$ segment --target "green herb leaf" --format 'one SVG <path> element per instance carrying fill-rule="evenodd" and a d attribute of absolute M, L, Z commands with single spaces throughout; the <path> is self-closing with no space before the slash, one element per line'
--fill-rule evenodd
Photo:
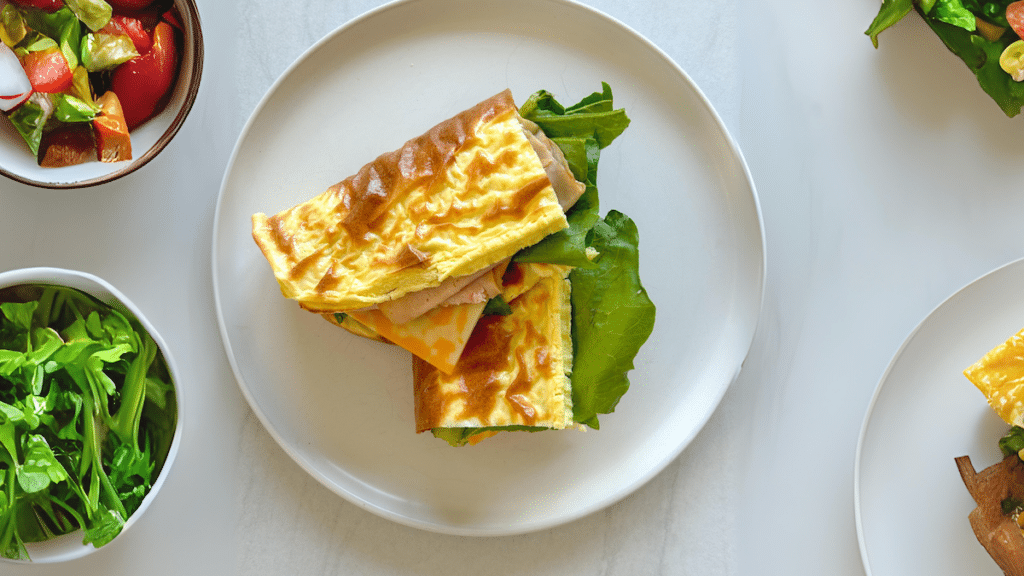
<path fill-rule="evenodd" d="M 572 376 L 574 420 L 599 429 L 598 415 L 612 412 L 621 397 L 630 387 L 626 373 L 633 368 L 633 359 L 653 330 L 656 309 L 642 285 L 639 276 L 639 234 L 633 221 L 620 212 L 612 211 L 593 228 L 591 244 L 599 253 L 596 269 L 574 269 L 570 274 L 573 321 L 574 362 Z"/>
<path fill-rule="evenodd" d="M 539 91 L 530 97 L 520 108 L 520 114 L 525 118 L 538 124 L 549 138 L 567 137 L 589 137 L 594 139 L 602 149 L 606 147 L 627 128 L 630 122 L 623 109 L 615 110 L 611 109 L 612 98 L 610 86 L 606 83 L 602 83 L 603 91 L 594 93 L 584 98 L 580 103 L 569 108 L 563 108 L 546 89 Z"/>
<path fill-rule="evenodd" d="M 39 150 L 45 125 L 48 115 L 44 109 L 31 98 L 10 113 L 8 117 L 12 124 L 28 145 L 33 155 L 37 155 Z"/>
<path fill-rule="evenodd" d="M 49 487 L 50 483 L 62 482 L 68 479 L 68 474 L 59 462 L 43 436 L 35 434 L 27 436 L 24 442 L 24 462 L 18 469 L 17 476 L 20 487 L 28 494 L 39 492 Z"/>
<path fill-rule="evenodd" d="M 1024 103 L 1024 83 L 1015 82 L 999 65 L 999 56 L 1010 41 L 1004 37 L 994 43 L 964 29 L 926 16 L 925 21 L 940 38 L 949 50 L 961 58 L 967 66 L 976 76 L 981 87 L 1000 107 L 1007 116 L 1012 117 L 1019 114 Z"/>
<path fill-rule="evenodd" d="M 976 19 L 974 14 L 964 7 L 960 0 L 937 0 L 934 5 L 932 10 L 926 11 L 929 17 L 933 17 L 935 19 L 972 32 L 976 29 Z"/>
<path fill-rule="evenodd" d="M 55 99 L 56 104 L 54 114 L 54 118 L 66 123 L 89 122 L 95 118 L 97 111 L 95 107 L 84 101 L 74 96 L 62 93 L 57 95 Z"/>
<path fill-rule="evenodd" d="M 1008 456 L 1012 454 L 1016 454 L 1024 449 L 1024 428 L 1017 426 L 1013 426 L 1010 430 L 1004 437 L 1000 439 L 998 444 L 1004 456 Z"/>
<path fill-rule="evenodd" d="M 11 383 L 14 387 L 0 387 L 0 554 L 10 558 L 27 558 L 24 542 L 43 540 L 81 528 L 84 532 L 83 541 L 100 547 L 117 535 L 132 512 L 138 508 L 164 463 L 174 434 L 177 406 L 165 364 L 150 336 L 119 312 L 76 290 L 50 287 L 32 287 L 37 297 L 29 302 L 0 303 L 0 384 Z"/>
<path fill-rule="evenodd" d="M 482 312 L 483 315 L 497 315 L 506 316 L 512 314 L 512 309 L 500 294 L 488 300 Z"/>
<path fill-rule="evenodd" d="M 57 11 L 50 13 L 39 9 L 27 8 L 23 10 L 25 21 L 30 28 L 51 39 L 59 46 L 61 51 L 67 60 L 70 69 L 73 70 L 78 64 L 81 39 L 81 29 L 80 20 L 67 6 Z M 38 50 L 38 48 L 30 48 L 30 50 Z"/>
<path fill-rule="evenodd" d="M 86 35 L 82 42 L 81 55 L 82 65 L 91 72 L 110 70 L 139 55 L 132 41 L 127 35 L 119 34 L 91 33 Z"/>
<path fill-rule="evenodd" d="M 481 433 L 493 431 L 515 431 L 538 432 L 548 430 L 551 428 L 517 425 L 510 426 L 481 427 L 471 428 L 440 427 L 431 429 L 431 432 L 434 437 L 444 440 L 454 447 L 458 447 L 466 445 L 471 437 Z"/>
<path fill-rule="evenodd" d="M 884 0 L 878 13 L 869 27 L 864 33 L 870 37 L 875 48 L 879 47 L 877 38 L 879 34 L 899 21 L 909 13 L 913 7 L 913 0 Z"/>
<path fill-rule="evenodd" d="M 71 9 L 79 20 L 94 32 L 100 30 L 110 21 L 112 14 L 112 7 L 104 0 L 64 0 L 67 7 Z"/>

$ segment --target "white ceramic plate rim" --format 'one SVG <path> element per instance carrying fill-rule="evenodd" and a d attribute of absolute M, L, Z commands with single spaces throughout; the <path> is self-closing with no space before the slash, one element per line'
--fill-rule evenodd
<path fill-rule="evenodd" d="M 864 520 L 862 508 L 862 479 L 863 453 L 875 409 L 894 369 L 898 366 L 905 351 L 934 317 L 960 297 L 967 296 L 980 283 L 1019 266 L 1024 266 L 1024 257 L 1005 264 L 980 276 L 950 295 L 928 313 L 925 317 L 910 333 L 895 354 L 884 372 L 877 385 L 863 420 L 855 455 L 854 476 L 854 501 L 855 523 L 860 553 L 865 572 L 869 576 L 873 575 L 864 529 Z M 993 334 L 992 341 L 993 346 L 1010 335 L 1008 334 Z M 987 441 L 994 445 L 998 438 L 994 437 Z M 979 397 L 979 405 L 984 405 L 983 398 Z M 967 520 L 966 515 L 963 520 L 966 526 Z M 979 352 L 979 357 L 986 351 Z"/>
<path fill-rule="evenodd" d="M 493 529 L 465 527 L 427 521 L 397 513 L 384 506 L 366 500 L 327 480 L 316 466 L 290 445 L 273 426 L 246 384 L 234 352 L 221 300 L 219 241 L 225 192 L 246 136 L 275 93 L 303 63 L 336 37 L 390 10 L 417 3 L 424 0 L 398 0 L 370 11 L 344 24 L 313 45 L 301 55 L 283 72 L 260 101 L 242 130 L 226 169 L 215 211 L 213 233 L 212 279 L 218 324 L 231 368 L 244 396 L 257 417 L 271 436 L 300 467 L 328 488 L 359 507 L 402 524 L 434 532 L 468 536 L 494 536 L 519 534 L 552 527 L 580 518 L 617 502 L 653 478 L 680 454 L 703 427 L 740 371 L 756 331 L 764 296 L 764 284 L 767 262 L 762 214 L 751 175 L 737 144 L 728 132 L 714 108 L 688 75 L 659 48 L 621 22 L 597 10 L 570 0 L 550 0 L 551 4 L 567 6 L 601 18 L 643 43 L 647 49 L 670 66 L 695 94 L 720 131 L 742 174 L 743 179 L 750 192 L 750 202 L 756 218 L 759 243 L 757 285 L 750 291 L 756 293 L 756 311 L 744 339 L 742 352 L 729 377 L 710 392 L 710 404 L 697 423 L 659 463 L 606 498 L 581 507 L 570 514 Z"/>

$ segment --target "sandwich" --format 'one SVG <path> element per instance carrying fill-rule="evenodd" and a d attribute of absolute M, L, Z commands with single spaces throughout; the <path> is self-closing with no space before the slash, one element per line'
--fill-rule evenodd
<path fill-rule="evenodd" d="M 458 446 L 500 430 L 561 429 L 584 424 L 597 428 L 597 414 L 610 412 L 628 385 L 625 374 L 653 327 L 654 307 L 639 281 L 636 226 L 624 215 L 613 210 L 603 220 L 598 213 L 596 178 L 599 153 L 630 124 L 624 110 L 613 108 L 611 88 L 606 85 L 574 106 L 564 107 L 548 92 L 539 90 L 518 108 L 508 89 L 444 121 L 309 200 L 270 216 L 259 212 L 252 217 L 253 238 L 268 261 L 284 296 L 352 333 L 405 348 L 413 355 L 417 432 L 430 430 Z M 607 342 L 595 337 L 594 365 L 583 371 L 583 381 L 569 375 L 580 370 L 578 345 L 597 326 L 606 331 Z M 576 310 L 576 300 L 594 299 L 585 310 Z M 608 290 L 623 290 L 603 302 Z M 461 386 L 467 394 L 451 393 Z"/>
<path fill-rule="evenodd" d="M 1012 428 L 998 443 L 1004 456 L 1001 461 L 980 471 L 976 471 L 968 455 L 962 456 L 955 459 L 961 478 L 977 505 L 968 517 L 976 538 L 1007 576 L 1024 576 L 1024 460 L 1024 347 L 1024 329 L 987 353 L 964 371 L 965 376 L 981 391 L 994 411 Z"/>

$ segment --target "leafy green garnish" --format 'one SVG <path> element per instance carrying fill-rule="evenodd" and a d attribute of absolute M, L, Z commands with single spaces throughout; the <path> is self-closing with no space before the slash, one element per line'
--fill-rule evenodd
<path fill-rule="evenodd" d="M 26 544 L 82 529 L 84 542 L 100 547 L 115 537 L 151 487 L 167 455 L 174 432 L 177 408 L 165 363 L 151 337 L 134 321 L 106 305 L 74 289 L 49 286 L 21 287 L 16 300 L 0 304 L 0 556 L 27 559 Z"/>
<path fill-rule="evenodd" d="M 574 420 L 597 429 L 599 425 L 597 415 L 611 413 L 630 385 L 626 373 L 634 367 L 633 359 L 654 328 L 655 307 L 642 285 L 639 276 L 638 230 L 632 220 L 620 212 L 612 211 L 592 230 L 590 244 L 599 252 L 596 269 L 574 269 L 570 274 L 573 323 L 574 361 L 572 379 Z"/>
<path fill-rule="evenodd" d="M 602 83 L 603 92 L 596 92 L 586 97 L 575 105 L 566 108 L 559 104 L 550 92 L 541 90 L 532 95 L 520 108 L 520 116 L 538 124 L 549 138 L 567 137 L 592 138 L 597 142 L 600 148 L 604 148 L 623 132 L 630 122 L 623 109 L 615 110 L 612 105 L 612 92 L 608 83 Z"/>
<path fill-rule="evenodd" d="M 502 426 L 467 428 L 442 427 L 430 429 L 434 437 L 444 440 L 454 447 L 464 446 L 472 436 L 482 433 L 493 431 L 515 431 L 538 432 L 548 430 L 550 428 L 518 425 L 511 426 Z"/>
<path fill-rule="evenodd" d="M 49 13 L 39 9 L 25 8 L 24 15 L 26 24 L 33 30 L 56 41 L 68 62 L 69 67 L 72 71 L 78 64 L 82 38 L 80 20 L 67 6 L 53 13 Z"/>
<path fill-rule="evenodd" d="M 121 34 L 90 33 L 86 34 L 81 44 L 81 57 L 82 63 L 88 71 L 93 72 L 113 69 L 139 55 L 138 51 L 129 37 Z"/>
<path fill-rule="evenodd" d="M 1024 449 L 1024 428 L 1017 426 L 1013 426 L 1010 430 L 1004 437 L 1000 439 L 998 444 L 1004 456 L 1008 456 L 1012 454 L 1016 454 Z"/>
<path fill-rule="evenodd" d="M 1001 510 L 1004 515 L 1009 515 L 1015 512 L 1019 509 L 1024 505 L 1024 501 L 1013 497 L 1009 497 L 1001 501 Z"/>
<path fill-rule="evenodd" d="M 66 5 L 76 16 L 83 23 L 94 32 L 103 28 L 110 20 L 112 16 L 112 7 L 104 0 L 64 0 Z"/>
<path fill-rule="evenodd" d="M 35 95 L 10 113 L 9 118 L 12 124 L 28 145 L 33 155 L 37 155 L 40 147 L 46 122 L 49 117 L 45 109 L 32 99 L 37 97 Z"/>
<path fill-rule="evenodd" d="M 563 153 L 575 178 L 586 186 L 584 193 L 565 214 L 570 226 L 515 254 L 514 260 L 520 262 L 541 262 L 588 268 L 594 267 L 586 253 L 586 234 L 600 218 L 597 185 L 597 169 L 601 149 L 611 143 L 630 123 L 623 109 L 614 109 L 612 90 L 607 83 L 602 83 L 602 91 L 593 93 L 572 106 L 565 108 L 549 92 L 542 90 L 535 93 L 520 108 L 520 115 L 538 124 Z"/>
<path fill-rule="evenodd" d="M 482 312 L 483 315 L 499 315 L 506 316 L 512 314 L 512 310 L 508 303 L 504 299 L 501 294 L 499 294 L 489 299 Z"/>
<path fill-rule="evenodd" d="M 865 33 L 871 38 L 873 45 L 877 48 L 879 34 L 899 21 L 914 8 L 949 50 L 961 58 L 977 79 L 980 86 L 1000 107 L 1007 116 L 1012 117 L 1018 115 L 1024 105 L 1024 83 L 1017 82 L 999 66 L 999 57 L 1007 46 L 1020 38 L 1008 28 L 998 39 L 990 40 L 976 32 L 976 23 L 978 18 L 999 26 L 1008 27 L 1005 15 L 1006 6 L 1013 0 L 986 1 L 972 0 L 884 0 L 878 14 Z"/>

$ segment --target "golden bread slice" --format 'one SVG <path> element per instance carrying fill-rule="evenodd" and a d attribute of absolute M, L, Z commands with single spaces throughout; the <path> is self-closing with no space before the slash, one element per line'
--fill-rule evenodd
<path fill-rule="evenodd" d="M 985 356 L 965 370 L 964 374 L 985 396 L 993 410 L 1010 425 L 1024 426 L 1024 328 L 991 350 Z"/>
<path fill-rule="evenodd" d="M 568 225 L 540 158 L 526 137 L 510 91 L 505 91 L 443 122 L 393 152 L 384 154 L 351 176 L 308 201 L 271 216 L 259 213 L 252 217 L 253 237 L 272 267 L 283 294 L 313 312 L 345 312 L 377 305 L 416 291 L 440 285 L 447 278 L 463 276 L 488 268 Z"/>
<path fill-rule="evenodd" d="M 506 316 L 491 315 L 480 318 L 452 374 L 447 374 L 419 358 L 413 357 L 414 401 L 417 433 L 439 427 L 480 427 L 521 425 L 562 429 L 572 424 L 572 400 L 569 376 L 572 366 L 572 345 L 570 331 L 571 312 L 569 281 L 561 275 L 539 278 L 534 286 L 509 303 L 513 313 Z"/>

